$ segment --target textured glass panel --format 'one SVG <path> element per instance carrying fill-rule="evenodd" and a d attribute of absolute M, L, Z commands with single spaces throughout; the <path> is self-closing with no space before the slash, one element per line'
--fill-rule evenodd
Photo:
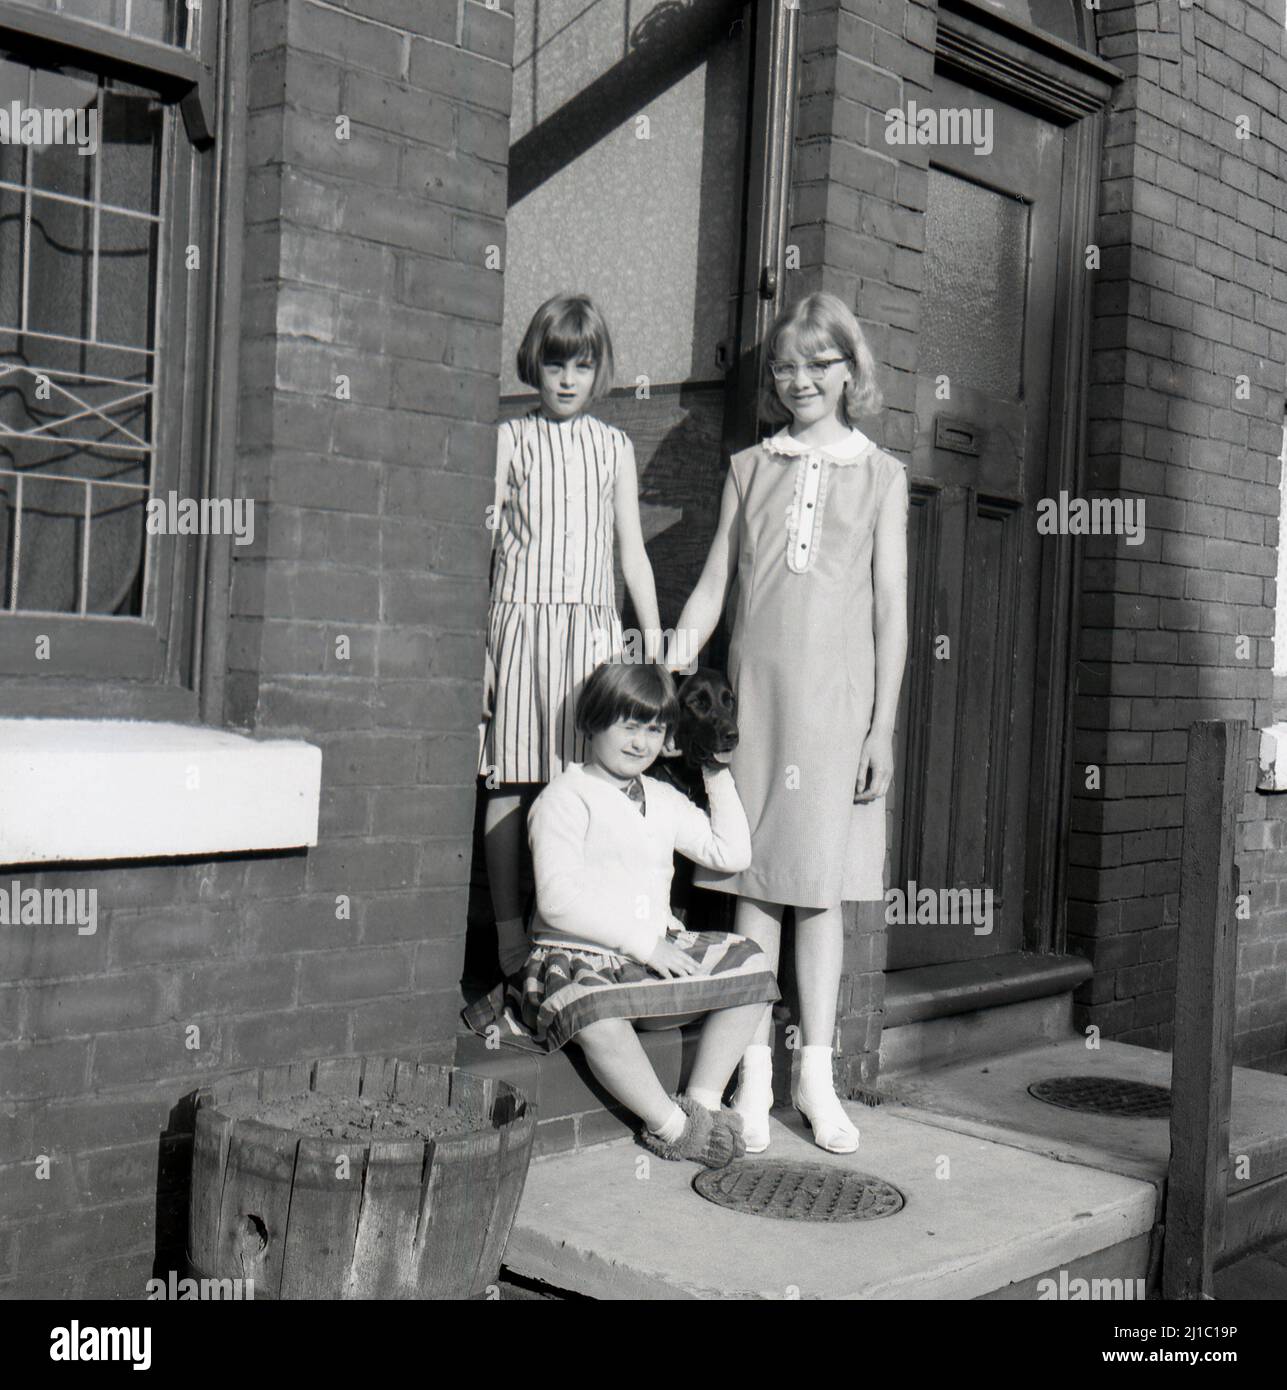
<path fill-rule="evenodd" d="M 151 346 L 151 332 L 157 223 L 148 220 L 103 212 L 100 216 L 100 260 L 98 312 L 98 337 L 101 341 Z"/>
<path fill-rule="evenodd" d="M 123 84 L 111 83 L 102 96 L 101 140 L 102 144 L 101 200 L 106 205 L 151 213 L 156 212 L 159 202 L 163 108 L 153 95 Z"/>
<path fill-rule="evenodd" d="M 21 279 L 23 200 L 22 194 L 0 186 L 0 324 L 16 324 L 21 315 Z"/>
<path fill-rule="evenodd" d="M 143 559 L 145 552 L 144 520 L 147 496 L 146 465 L 133 461 L 118 461 L 113 471 L 114 479 L 123 483 L 134 482 L 137 486 L 103 486 L 92 488 L 92 526 L 90 536 L 86 612 L 117 615 L 140 613 L 142 604 Z"/>
<path fill-rule="evenodd" d="M 31 475 L 22 478 L 21 534 L 17 529 L 17 480 L 0 475 L 0 482 L 9 483 L 9 505 L 15 509 L 7 529 L 12 533 L 19 562 L 10 566 L 13 589 L 8 601 L 14 608 L 67 613 L 78 611 L 78 604 L 83 543 L 84 486 L 71 482 Z"/>
<path fill-rule="evenodd" d="M 32 70 L 25 65 L 9 60 L 7 54 L 0 52 L 0 110 L 10 112 L 14 101 L 24 107 L 29 104 Z M 0 144 L 0 181 L 22 183 L 24 176 L 25 149 L 21 145 L 4 142 Z"/>
<path fill-rule="evenodd" d="M 982 0 L 989 7 L 1004 12 L 1014 19 L 1051 34 L 1071 44 L 1082 46 L 1077 9 L 1080 0 Z"/>
<path fill-rule="evenodd" d="M 17 2 L 43 11 L 63 14 L 76 19 L 116 29 L 145 39 L 184 46 L 189 25 L 186 0 L 17 0 Z"/>
<path fill-rule="evenodd" d="M 38 112 L 62 112 L 64 119 L 61 143 L 56 129 L 50 131 L 55 137 L 55 142 L 30 146 L 33 187 L 82 199 L 92 199 L 98 113 L 98 79 L 93 75 L 72 70 L 58 73 L 35 70 L 31 102 Z M 70 114 L 76 117 L 74 123 L 64 120 Z"/>
<path fill-rule="evenodd" d="M 37 195 L 31 197 L 28 328 L 40 332 L 76 337 L 91 336 L 93 207 Z"/>
<path fill-rule="evenodd" d="M 730 34 L 726 16 L 713 43 L 708 35 L 694 48 L 694 24 L 727 9 L 725 0 L 694 0 L 682 9 L 669 0 L 636 0 L 624 7 L 581 0 L 545 0 L 538 6 L 518 5 L 510 173 L 512 206 L 507 222 L 503 392 L 522 391 L 513 367 L 514 353 L 533 311 L 546 297 L 563 290 L 584 290 L 601 306 L 613 335 L 620 386 L 645 374 L 653 385 L 720 380 L 716 344 L 728 337 L 741 234 L 740 125 L 746 105 L 746 36 Z"/>
<path fill-rule="evenodd" d="M 0 164 L 0 590 L 8 610 L 140 616 L 147 540 L 141 520 L 153 473 L 155 328 L 159 258 L 159 167 L 164 117 L 155 99 L 143 91 L 75 72 L 52 73 L 9 61 L 0 66 L 0 81 L 37 109 L 92 109 L 99 116 L 96 152 L 83 156 L 56 137 Z"/>
<path fill-rule="evenodd" d="M 129 17 L 129 31 L 136 36 L 169 43 L 181 43 L 183 22 L 186 6 L 183 0 L 132 0 Z"/>
<path fill-rule="evenodd" d="M 921 372 L 932 375 L 945 374 L 954 382 L 1011 400 L 1020 398 L 1027 268 L 1028 205 L 932 167 L 929 173 L 924 286 L 921 327 Z"/>
<path fill-rule="evenodd" d="M 64 13 L 94 23 L 122 29 L 126 29 L 125 0 L 59 0 L 58 8 Z"/>

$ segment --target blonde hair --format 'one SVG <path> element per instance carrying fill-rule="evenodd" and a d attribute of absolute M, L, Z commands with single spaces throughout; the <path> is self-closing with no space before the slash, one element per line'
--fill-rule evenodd
<path fill-rule="evenodd" d="M 770 368 L 781 341 L 788 336 L 794 337 L 803 355 L 811 356 L 831 348 L 843 355 L 854 371 L 841 399 L 841 412 L 846 424 L 852 426 L 858 416 L 875 414 L 881 407 L 883 398 L 877 377 L 875 361 L 858 321 L 841 299 L 827 292 L 814 292 L 795 302 L 779 314 L 766 338 L 760 402 L 762 415 L 780 423 L 790 419 L 790 413 L 778 397 Z"/>
<path fill-rule="evenodd" d="M 547 362 L 561 362 L 588 357 L 595 363 L 596 373 L 590 400 L 599 399 L 612 390 L 615 374 L 614 352 L 605 319 L 587 295 L 581 294 L 560 294 L 549 299 L 538 308 L 527 329 L 517 354 L 517 371 L 520 381 L 531 388 L 540 389 L 540 367 Z"/>

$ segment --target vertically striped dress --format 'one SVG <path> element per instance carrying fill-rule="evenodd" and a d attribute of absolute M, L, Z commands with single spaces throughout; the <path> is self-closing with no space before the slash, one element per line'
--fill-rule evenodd
<path fill-rule="evenodd" d="M 584 760 L 584 741 L 574 728 L 575 704 L 587 677 L 600 662 L 621 656 L 623 639 L 614 586 L 614 496 L 620 460 L 631 447 L 625 433 L 583 413 L 566 421 L 550 421 L 535 412 L 499 426 L 510 433 L 511 456 L 496 536 L 487 640 L 496 675 L 495 695 L 480 754 L 480 776 L 492 772 L 499 783 L 548 782 L 570 763 Z"/>

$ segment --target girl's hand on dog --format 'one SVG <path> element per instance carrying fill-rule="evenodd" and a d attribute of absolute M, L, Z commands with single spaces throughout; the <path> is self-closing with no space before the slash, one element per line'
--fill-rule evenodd
<path fill-rule="evenodd" d="M 894 762 L 892 730 L 873 727 L 868 734 L 861 753 L 855 789 L 854 802 L 859 803 L 874 801 L 885 795 L 892 781 Z"/>
<path fill-rule="evenodd" d="M 643 964 L 664 978 L 674 978 L 697 974 L 699 969 L 698 963 L 667 937 L 661 937 Z"/>

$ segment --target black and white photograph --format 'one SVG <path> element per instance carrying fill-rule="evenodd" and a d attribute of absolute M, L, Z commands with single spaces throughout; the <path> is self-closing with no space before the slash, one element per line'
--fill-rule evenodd
<path fill-rule="evenodd" d="M 1270 1362 L 1268 1305 L 1287 1292 L 1287 493 L 1287 0 L 0 0 L 0 1299 L 41 1305 L 13 1329 L 33 1367 L 79 1360 L 173 1373 L 195 1354 L 156 1303 L 340 1303 L 333 1326 L 277 1308 L 257 1315 L 296 1374 L 364 1357 L 406 1301 L 1072 1303 L 1052 1324 L 1074 1366 Z M 1005 1342 L 1032 1321 L 985 1309 L 942 1328 Z M 462 1356 L 494 1347 L 531 1309 L 460 1326 Z M 250 1316 L 223 1309 L 195 1325 L 212 1364 Z M 939 1366 L 953 1353 L 895 1309 L 882 1326 Z"/>

